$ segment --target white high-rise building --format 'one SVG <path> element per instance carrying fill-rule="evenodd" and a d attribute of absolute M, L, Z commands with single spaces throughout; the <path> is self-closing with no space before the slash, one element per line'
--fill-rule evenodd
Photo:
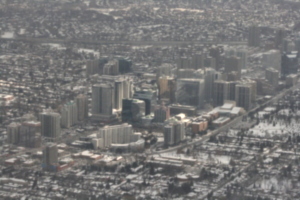
<path fill-rule="evenodd" d="M 164 141 L 165 145 L 170 145 L 177 144 L 182 141 L 185 137 L 185 125 L 183 122 L 177 121 L 171 121 L 174 119 L 170 119 L 172 120 L 168 122 L 167 123 L 164 127 Z"/>
<path fill-rule="evenodd" d="M 124 144 L 132 142 L 136 142 L 135 141 L 131 141 L 133 132 L 132 127 L 132 125 L 125 123 L 125 124 L 110 126 L 106 126 L 100 129 L 97 135 L 97 137 L 102 139 L 102 144 L 99 146 L 102 148 L 110 147 L 112 143 L 113 144 Z"/>
<path fill-rule="evenodd" d="M 77 106 L 75 102 L 69 102 L 64 105 L 61 111 L 61 123 L 62 127 L 68 128 L 76 124 L 78 120 L 78 110 Z"/>

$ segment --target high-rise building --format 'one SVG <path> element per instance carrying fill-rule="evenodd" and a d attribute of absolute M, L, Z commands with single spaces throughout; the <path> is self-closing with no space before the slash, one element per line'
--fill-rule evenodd
<path fill-rule="evenodd" d="M 225 72 L 228 73 L 232 72 L 236 72 L 238 73 L 238 77 L 240 80 L 241 76 L 242 64 L 242 60 L 239 58 L 235 56 L 233 56 L 225 58 Z"/>
<path fill-rule="evenodd" d="M 124 89 L 123 81 L 119 80 L 116 80 L 114 83 L 114 108 L 118 110 L 122 108 L 122 101 L 124 94 L 123 87 Z"/>
<path fill-rule="evenodd" d="M 157 68 L 156 75 L 157 73 L 157 78 L 164 77 L 162 76 L 167 76 L 171 77 L 172 75 L 173 66 L 170 64 L 165 63 L 163 64 Z"/>
<path fill-rule="evenodd" d="M 263 53 L 262 61 L 262 65 L 264 69 L 271 68 L 272 68 L 279 71 L 281 67 L 281 54 L 279 50 L 270 50 L 270 51 Z"/>
<path fill-rule="evenodd" d="M 205 71 L 204 79 L 205 83 L 205 98 L 206 102 L 211 102 L 213 99 L 213 95 L 214 83 L 217 78 L 216 75 L 217 71 L 212 68 L 206 68 Z"/>
<path fill-rule="evenodd" d="M 204 80 L 202 79 L 178 79 L 176 85 L 176 99 L 177 103 L 185 105 L 189 105 L 196 106 L 200 108 L 202 108 L 204 105 L 204 97 L 205 89 Z"/>
<path fill-rule="evenodd" d="M 94 60 L 91 60 L 87 61 L 86 66 L 86 75 L 89 76 L 99 73 L 99 70 L 100 60 L 98 59 Z"/>
<path fill-rule="evenodd" d="M 297 52 L 292 52 L 290 53 L 285 53 L 282 55 L 281 70 L 281 74 L 284 76 L 286 76 L 290 74 L 297 74 L 298 72 L 299 67 L 298 58 Z"/>
<path fill-rule="evenodd" d="M 82 94 L 81 94 L 77 96 L 75 100 L 76 100 L 77 109 L 78 117 L 77 116 L 78 120 L 78 121 L 82 121 L 86 119 L 88 116 L 88 100 L 86 96 Z"/>
<path fill-rule="evenodd" d="M 104 65 L 103 72 L 104 75 L 119 75 L 119 61 L 117 60 L 110 60 L 109 62 Z"/>
<path fill-rule="evenodd" d="M 47 144 L 44 150 L 43 151 L 43 163 L 42 165 L 45 170 L 56 171 L 56 168 L 58 164 L 58 149 L 56 144 L 52 143 L 47 143 Z"/>
<path fill-rule="evenodd" d="M 218 70 L 221 68 L 222 64 L 222 57 L 221 55 L 223 51 L 223 48 L 219 46 L 212 46 L 209 51 L 209 56 L 215 59 L 213 60 L 215 61 L 212 61 L 211 65 L 215 64 L 215 67 L 211 66 L 209 66 L 215 69 Z"/>
<path fill-rule="evenodd" d="M 216 59 L 213 57 L 209 57 L 211 56 L 207 57 L 204 59 L 204 64 L 203 62 L 204 66 L 204 67 L 209 68 L 216 69 Z"/>
<path fill-rule="evenodd" d="M 166 120 L 169 119 L 170 115 L 170 111 L 169 107 L 168 107 L 164 105 L 159 105 L 161 106 L 156 106 L 154 112 L 154 117 L 153 121 L 158 123 L 162 123 Z"/>
<path fill-rule="evenodd" d="M 102 75 L 98 81 L 103 84 L 108 84 L 112 86 L 114 90 L 114 95 L 113 104 L 115 109 L 120 110 L 122 107 L 122 99 L 127 98 L 131 98 L 132 96 L 132 81 L 130 78 L 126 78 L 119 76 L 112 76 Z"/>
<path fill-rule="evenodd" d="M 204 68 L 204 54 L 198 53 L 196 53 L 196 54 L 192 56 L 191 67 L 194 69 L 200 69 Z"/>
<path fill-rule="evenodd" d="M 145 103 L 143 100 L 133 99 L 123 99 L 122 114 L 121 112 L 122 118 L 122 122 L 138 122 L 141 118 L 141 117 L 145 116 Z"/>
<path fill-rule="evenodd" d="M 189 58 L 185 57 L 180 57 L 177 61 L 177 69 L 187 69 L 191 68 L 191 62 Z"/>
<path fill-rule="evenodd" d="M 143 100 L 145 103 L 145 115 L 149 115 L 151 112 L 152 105 L 153 105 L 153 107 L 156 102 L 156 97 L 157 99 L 156 93 L 155 91 L 149 90 L 142 90 L 140 91 L 136 91 L 133 96 L 134 100 L 135 99 Z"/>
<path fill-rule="evenodd" d="M 164 127 L 164 141 L 165 145 L 170 145 L 177 144 L 183 140 L 185 136 L 185 125 L 184 123 L 179 121 L 175 121 L 172 119 L 170 119 Z"/>
<path fill-rule="evenodd" d="M 7 142 L 10 144 L 18 144 L 20 139 L 20 132 L 21 124 L 19 123 L 14 123 L 16 122 L 9 124 L 7 127 Z"/>
<path fill-rule="evenodd" d="M 172 125 L 167 125 L 165 126 L 164 127 L 164 143 L 166 146 L 171 145 L 175 144 L 174 143 L 174 129 Z"/>
<path fill-rule="evenodd" d="M 246 110 L 250 110 L 252 106 L 252 99 L 251 101 L 252 93 L 252 89 L 250 84 L 240 84 L 236 85 L 236 97 L 235 99 L 237 106 L 244 108 Z"/>
<path fill-rule="evenodd" d="M 259 47 L 260 45 L 260 27 L 256 26 L 250 26 L 248 32 L 248 46 L 255 47 Z"/>
<path fill-rule="evenodd" d="M 66 103 L 61 110 L 61 123 L 62 127 L 67 128 L 68 128 L 76 124 L 78 120 L 78 111 L 77 104 L 75 102 L 71 101 L 71 102 Z"/>
<path fill-rule="evenodd" d="M 51 139 L 55 139 L 60 137 L 61 133 L 61 125 L 60 120 L 61 122 L 61 117 L 58 113 L 52 112 L 43 112 L 45 113 L 41 113 L 40 117 L 41 121 L 41 130 L 42 136 Z"/>
<path fill-rule="evenodd" d="M 230 57 L 235 56 L 241 59 L 241 63 L 242 69 L 246 69 L 247 67 L 248 55 L 247 51 L 248 52 L 246 48 L 242 47 L 230 47 L 226 49 L 225 50 L 225 55 L 226 57 Z"/>
<path fill-rule="evenodd" d="M 168 77 L 160 77 L 158 80 L 158 88 L 159 100 L 162 100 L 167 101 L 172 103 L 175 102 L 175 88 L 176 86 L 174 78 Z"/>
<path fill-rule="evenodd" d="M 111 116 L 114 105 L 114 87 L 110 84 L 97 84 L 92 87 L 92 114 L 94 118 L 97 118 L 97 116 Z"/>
<path fill-rule="evenodd" d="M 275 45 L 275 48 L 280 49 L 282 49 L 283 45 L 283 41 L 285 37 L 286 33 L 284 29 L 277 29 L 275 33 L 275 43 L 274 41 Z"/>
<path fill-rule="evenodd" d="M 217 106 L 221 106 L 225 103 L 223 102 L 228 99 L 228 95 L 229 85 L 227 81 L 219 80 L 218 80 L 214 82 L 214 105 Z"/>
<path fill-rule="evenodd" d="M 29 148 L 36 148 L 41 146 L 41 123 L 36 121 L 25 121 L 27 122 L 23 122 L 20 131 L 20 140 L 19 145 Z"/>
<path fill-rule="evenodd" d="M 267 68 L 269 69 L 266 69 L 265 73 L 265 77 L 268 82 L 273 86 L 276 88 L 277 88 L 279 81 L 279 71 L 272 68 Z"/>
<path fill-rule="evenodd" d="M 102 139 L 103 144 L 100 145 L 101 148 L 111 147 L 111 144 L 123 144 L 133 142 L 134 137 L 131 137 L 133 133 L 132 126 L 132 125 L 125 123 L 120 125 L 106 126 L 104 127 L 99 129 L 99 132 L 97 133 L 97 137 Z"/>
<path fill-rule="evenodd" d="M 235 98 L 236 86 L 238 83 L 239 82 L 231 81 L 229 82 L 228 83 L 227 97 L 226 101 L 227 100 L 235 101 Z"/>

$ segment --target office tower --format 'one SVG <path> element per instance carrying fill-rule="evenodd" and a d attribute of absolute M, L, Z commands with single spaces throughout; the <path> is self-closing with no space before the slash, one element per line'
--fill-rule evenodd
<path fill-rule="evenodd" d="M 232 72 L 236 72 L 238 73 L 238 77 L 240 80 L 241 76 L 242 64 L 242 60 L 239 58 L 235 56 L 233 56 L 225 58 L 225 72 L 228 73 Z"/>
<path fill-rule="evenodd" d="M 149 115 L 151 113 L 151 109 L 152 105 L 154 105 L 156 102 L 156 92 L 151 90 L 143 90 L 139 91 L 136 91 L 133 96 L 134 100 L 135 99 L 143 100 L 145 103 L 145 115 Z"/>
<path fill-rule="evenodd" d="M 127 58 L 118 58 L 119 66 L 119 73 L 124 74 L 124 73 L 128 73 L 132 71 L 131 66 L 132 68 L 132 62 L 129 58 L 125 57 Z"/>
<path fill-rule="evenodd" d="M 72 101 L 67 103 L 62 107 L 61 112 L 61 123 L 62 127 L 67 128 L 69 128 L 77 123 L 78 119 L 78 113 L 77 104 L 74 102 Z"/>
<path fill-rule="evenodd" d="M 174 129 L 172 125 L 167 125 L 165 126 L 164 127 L 164 143 L 166 146 L 171 145 L 175 144 L 174 143 Z"/>
<path fill-rule="evenodd" d="M 270 51 L 263 53 L 262 62 L 262 64 L 263 68 L 267 69 L 268 68 L 272 68 L 279 71 L 281 67 L 281 54 L 279 50 L 270 50 Z"/>
<path fill-rule="evenodd" d="M 171 64 L 165 63 L 163 64 L 157 68 L 156 72 L 157 76 L 157 78 L 164 77 L 162 76 L 167 76 L 171 77 L 172 75 L 173 66 Z"/>
<path fill-rule="evenodd" d="M 114 82 L 114 92 L 115 90 L 114 99 L 114 108 L 118 110 L 120 110 L 122 107 L 122 99 L 127 98 L 131 98 L 132 96 L 132 82 L 130 79 L 126 79 L 120 78 L 121 79 L 116 79 Z"/>
<path fill-rule="evenodd" d="M 97 84 L 92 87 L 92 113 L 93 117 L 102 116 L 111 116 L 114 105 L 114 89 L 112 85 L 110 84 Z"/>
<path fill-rule="evenodd" d="M 122 101 L 124 94 L 123 87 L 124 89 L 123 81 L 119 80 L 116 80 L 114 83 L 114 108 L 118 110 L 122 108 Z"/>
<path fill-rule="evenodd" d="M 27 122 L 23 122 L 20 131 L 20 140 L 19 144 L 28 148 L 36 148 L 41 146 L 41 123 L 36 121 L 25 121 Z"/>
<path fill-rule="evenodd" d="M 252 93 L 252 89 L 250 84 L 237 84 L 236 87 L 236 97 L 235 99 L 237 106 L 244 108 L 246 110 L 250 110 L 252 106 L 252 99 L 251 101 Z"/>
<path fill-rule="evenodd" d="M 121 114 L 122 118 L 122 122 L 128 122 L 132 121 L 132 114 L 133 116 L 132 112 L 131 107 L 132 109 L 132 103 L 133 99 L 123 99 L 122 102 L 122 110 Z"/>
<path fill-rule="evenodd" d="M 200 69 L 204 68 L 204 55 L 200 53 L 196 53 L 196 54 L 192 56 L 191 67 L 194 69 Z"/>
<path fill-rule="evenodd" d="M 290 74 L 297 74 L 298 72 L 299 67 L 298 60 L 298 56 L 297 54 L 292 52 L 293 53 L 284 53 L 282 56 L 281 70 L 281 74 L 284 76 L 286 76 Z"/>
<path fill-rule="evenodd" d="M 17 144 L 19 143 L 20 133 L 21 124 L 17 123 L 12 123 L 7 126 L 7 142 L 10 144 Z"/>
<path fill-rule="evenodd" d="M 204 88 L 205 90 L 204 80 L 202 79 L 178 79 L 176 85 L 176 99 L 177 103 L 185 105 L 189 105 L 196 106 L 200 108 L 202 108 L 204 105 L 204 92 L 205 94 Z"/>
<path fill-rule="evenodd" d="M 98 59 L 94 60 L 91 60 L 87 61 L 86 66 L 86 74 L 88 77 L 95 74 L 99 73 L 99 70 L 100 60 Z"/>
<path fill-rule="evenodd" d="M 216 69 L 216 59 L 212 57 L 206 57 L 204 60 L 204 67 L 209 68 Z"/>
<path fill-rule="evenodd" d="M 226 49 L 225 50 L 225 57 L 230 57 L 235 56 L 241 59 L 241 63 L 242 69 L 246 69 L 247 67 L 248 56 L 247 49 L 243 47 L 230 47 Z"/>
<path fill-rule="evenodd" d="M 118 60 L 110 60 L 109 62 L 104 65 L 103 70 L 103 75 L 118 75 L 119 73 L 119 64 Z"/>
<path fill-rule="evenodd" d="M 133 99 L 123 99 L 123 103 L 121 115 L 122 115 L 122 122 L 138 122 L 141 118 L 141 117 L 145 115 L 145 103 L 143 100 Z"/>
<path fill-rule="evenodd" d="M 166 120 L 169 119 L 170 115 L 170 111 L 169 107 L 168 107 L 164 105 L 159 105 L 161 106 L 156 106 L 154 112 L 154 117 L 153 121 L 158 123 L 162 123 Z"/>
<path fill-rule="evenodd" d="M 175 102 L 175 90 L 176 84 L 174 78 L 168 77 L 160 77 L 158 80 L 158 88 L 159 100 L 162 100 L 170 102 Z"/>
<path fill-rule="evenodd" d="M 189 58 L 185 57 L 180 57 L 177 61 L 177 67 L 178 71 L 180 69 L 187 69 L 191 68 L 191 63 Z"/>
<path fill-rule="evenodd" d="M 212 68 L 207 68 L 206 67 L 204 76 L 205 86 L 205 98 L 206 102 L 211 102 L 213 99 L 213 95 L 214 83 L 216 79 L 216 70 L 215 70 Z"/>
<path fill-rule="evenodd" d="M 182 122 L 178 122 L 180 121 L 176 122 L 173 124 L 174 130 L 174 140 L 175 144 L 177 144 L 183 140 L 185 136 L 185 124 Z"/>
<path fill-rule="evenodd" d="M 164 144 L 166 145 L 170 145 L 177 144 L 183 140 L 185 136 L 185 124 L 182 122 L 176 121 L 167 122 L 169 123 L 164 126 Z"/>
<path fill-rule="evenodd" d="M 214 96 L 213 101 L 214 99 L 214 105 L 217 106 L 221 106 L 225 103 L 223 102 L 228 99 L 228 82 L 226 81 L 220 80 L 218 80 L 214 82 Z"/>
<path fill-rule="evenodd" d="M 113 103 L 114 107 L 112 108 L 119 110 L 122 108 L 122 99 L 125 98 L 131 98 L 132 96 L 132 80 L 129 78 L 124 78 L 120 76 L 110 76 L 104 75 L 100 77 L 99 82 L 103 84 L 108 84 L 112 86 L 114 90 L 114 96 Z"/>
<path fill-rule="evenodd" d="M 214 60 L 214 61 L 211 62 L 214 62 L 215 61 L 215 67 L 211 66 L 209 66 L 215 69 L 218 70 L 221 68 L 222 64 L 222 57 L 221 55 L 223 51 L 222 47 L 216 46 L 212 46 L 209 51 L 209 56 L 215 59 Z M 211 63 L 211 65 L 214 64 L 214 63 Z"/>
<path fill-rule="evenodd" d="M 248 46 L 255 47 L 259 47 L 260 45 L 260 27 L 254 26 L 250 26 L 248 30 Z"/>
<path fill-rule="evenodd" d="M 180 69 L 178 70 L 177 71 L 177 79 L 182 79 L 193 78 L 194 76 L 194 74 L 195 70 L 193 69 Z"/>
<path fill-rule="evenodd" d="M 98 131 L 97 136 L 98 138 L 102 138 L 102 145 L 100 145 L 102 149 L 103 148 L 110 147 L 112 143 L 113 144 L 123 144 L 132 142 L 133 137 L 131 137 L 133 133 L 132 126 L 132 125 L 125 123 L 120 125 L 106 126 L 104 127 L 99 129 L 99 133 Z"/>
<path fill-rule="evenodd" d="M 267 70 L 266 68 L 265 76 L 266 80 L 273 86 L 276 88 L 278 86 L 279 80 L 279 71 L 272 68 L 268 68 Z"/>
<path fill-rule="evenodd" d="M 42 165 L 45 170 L 56 171 L 56 167 L 58 164 L 58 149 L 56 144 L 52 143 L 47 143 L 47 144 L 43 151 L 43 163 Z"/>
<path fill-rule="evenodd" d="M 296 47 L 296 44 L 290 39 L 287 38 L 283 40 L 283 46 L 282 51 L 285 52 L 290 52 L 295 51 Z"/>
<path fill-rule="evenodd" d="M 132 116 L 132 122 L 139 122 L 142 117 L 145 116 L 145 112 L 146 108 L 145 110 L 146 104 L 145 106 L 145 101 L 137 99 L 133 99 L 132 102 L 131 110 Z"/>
<path fill-rule="evenodd" d="M 78 121 L 82 121 L 86 119 L 88 116 L 88 100 L 86 96 L 82 94 L 81 94 L 77 96 L 75 100 L 76 102 L 77 107 L 77 111 L 78 117 L 77 116 Z"/>
<path fill-rule="evenodd" d="M 239 84 L 237 83 L 239 82 L 232 81 L 228 82 L 227 100 L 226 98 L 226 100 L 236 101 L 235 100 L 236 85 Z"/>
<path fill-rule="evenodd" d="M 283 46 L 283 41 L 285 37 L 286 33 L 284 29 L 277 29 L 275 33 L 275 39 L 274 44 L 275 42 L 275 48 L 279 49 L 281 50 Z"/>
<path fill-rule="evenodd" d="M 123 82 L 123 99 L 126 98 L 131 98 L 133 95 L 133 90 L 132 92 L 133 88 L 132 80 L 130 79 L 125 79 Z"/>
<path fill-rule="evenodd" d="M 50 112 L 43 112 L 45 113 L 41 113 L 40 117 L 41 121 L 41 130 L 42 136 L 47 138 L 54 139 L 59 138 L 61 134 L 61 124 L 60 126 L 61 117 L 58 113 Z"/>

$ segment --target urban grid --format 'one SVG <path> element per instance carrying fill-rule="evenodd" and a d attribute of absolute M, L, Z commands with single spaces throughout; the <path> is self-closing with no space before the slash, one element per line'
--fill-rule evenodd
<path fill-rule="evenodd" d="M 0 200 L 190 200 L 295 200 L 300 199 L 300 53 L 300 0 L 0 0 Z"/>

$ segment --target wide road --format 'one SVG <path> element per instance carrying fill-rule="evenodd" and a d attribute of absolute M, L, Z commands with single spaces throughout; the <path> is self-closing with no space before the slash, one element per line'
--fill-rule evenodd
<path fill-rule="evenodd" d="M 219 42 L 219 43 L 215 41 L 130 41 L 108 40 L 78 39 L 64 39 L 42 38 L 22 38 L 18 37 L 16 38 L 0 38 L 0 41 L 18 41 L 22 42 L 39 43 L 45 43 L 66 44 L 76 44 L 97 45 L 102 45 L 117 44 L 121 44 L 135 46 L 171 46 L 192 45 L 196 45 L 194 44 L 203 45 L 221 44 L 234 45 L 245 45 L 248 43 L 243 41 L 229 42 Z"/>

